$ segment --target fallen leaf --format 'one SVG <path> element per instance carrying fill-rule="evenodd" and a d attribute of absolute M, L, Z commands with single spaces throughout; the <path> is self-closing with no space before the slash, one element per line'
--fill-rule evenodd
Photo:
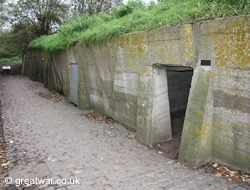
<path fill-rule="evenodd" d="M 236 175 L 235 174 L 232 170 L 230 173 L 231 178 L 232 177 Z"/>
<path fill-rule="evenodd" d="M 239 179 L 239 176 L 234 176 L 234 179 Z"/>
<path fill-rule="evenodd" d="M 216 163 L 212 165 L 214 166 L 212 167 L 216 167 L 215 168 L 219 165 Z"/>
<path fill-rule="evenodd" d="M 228 168 L 219 163 L 211 161 L 207 163 L 205 167 L 205 172 L 207 173 L 216 174 L 216 176 L 220 176 L 220 175 L 226 178 L 228 178 L 229 183 L 234 182 L 240 183 L 245 182 L 249 183 L 250 180 L 249 175 L 248 175 L 241 171 L 235 171 Z"/>
<path fill-rule="evenodd" d="M 1 165 L 3 166 L 3 167 L 8 165 L 10 163 L 8 162 Z"/>

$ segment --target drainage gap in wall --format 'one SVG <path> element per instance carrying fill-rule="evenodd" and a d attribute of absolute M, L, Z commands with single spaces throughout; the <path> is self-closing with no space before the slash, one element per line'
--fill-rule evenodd
<path fill-rule="evenodd" d="M 178 156 L 182 133 L 186 110 L 188 101 L 189 92 L 191 87 L 191 83 L 193 74 L 193 70 L 189 68 L 182 67 L 184 68 L 180 69 L 180 68 L 176 69 L 173 67 L 167 67 L 167 75 L 168 85 L 168 91 L 170 107 L 171 122 L 172 134 L 172 140 L 160 144 L 159 143 L 157 148 L 161 150 L 165 155 L 167 157 L 171 159 L 177 160 Z"/>

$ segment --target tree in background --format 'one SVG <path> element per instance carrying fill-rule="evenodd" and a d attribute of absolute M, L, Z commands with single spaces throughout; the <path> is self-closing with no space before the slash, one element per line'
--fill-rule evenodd
<path fill-rule="evenodd" d="M 13 25 L 17 24 L 20 25 L 31 25 L 33 33 L 38 36 L 44 35 L 47 35 L 55 31 L 58 26 L 61 25 L 65 18 L 69 9 L 69 8 L 63 1 L 59 0 L 20 0 L 15 4 L 9 4 L 10 9 L 9 13 L 10 17 L 10 20 Z"/>
<path fill-rule="evenodd" d="M 30 41 L 34 40 L 38 36 L 34 34 L 34 32 L 32 26 L 27 23 L 17 23 L 13 25 L 12 28 L 1 33 L 0 38 L 1 43 L 0 45 L 0 49 L 2 49 L 2 52 L 6 52 L 4 53 L 2 53 L 2 57 L 10 57 L 20 55 L 21 51 L 28 45 Z"/>
<path fill-rule="evenodd" d="M 79 16 L 84 15 L 89 15 L 101 13 L 105 13 L 109 14 L 114 7 L 117 7 L 122 4 L 122 0 L 73 0 L 71 5 L 72 5 L 74 13 Z"/>
<path fill-rule="evenodd" d="M 0 0 L 0 34 L 3 30 L 3 27 L 6 21 L 6 14 L 5 16 L 6 12 L 6 8 L 5 4 L 6 0 Z"/>
<path fill-rule="evenodd" d="M 5 39 L 2 38 L 4 33 L 4 25 L 6 21 L 6 11 L 5 11 L 6 9 L 5 5 L 6 1 L 4 0 L 0 0 L 0 43 L 1 41 L 0 46 L 0 60 L 1 58 L 10 57 L 11 55 L 11 53 L 6 50 L 5 49 L 5 43 L 4 45 Z"/>
<path fill-rule="evenodd" d="M 6 6 L 6 0 L 0 0 L 0 42 L 0 58 L 9 57 L 20 55 L 23 49 L 26 48 L 29 42 L 42 35 L 47 35 L 55 32 L 57 27 L 61 25 L 65 19 L 67 15 L 69 8 L 62 0 L 19 0 L 15 3 L 11 3 Z M 3 31 L 3 24 L 6 22 L 7 27 Z"/>

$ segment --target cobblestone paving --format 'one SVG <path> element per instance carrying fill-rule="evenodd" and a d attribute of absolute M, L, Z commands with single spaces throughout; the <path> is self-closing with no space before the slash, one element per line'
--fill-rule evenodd
<path fill-rule="evenodd" d="M 10 167 L 9 176 L 14 179 L 25 178 L 31 179 L 37 177 L 40 179 L 45 178 L 60 179 L 73 179 L 78 178 L 81 183 L 76 185 L 57 184 L 49 185 L 45 184 L 36 186 L 40 189 L 52 190 L 77 189 L 81 190 L 90 189 L 113 189 L 117 190 L 128 189 L 146 190 L 149 189 L 217 189 L 247 189 L 237 184 L 229 184 L 225 179 L 204 173 L 203 169 L 197 170 L 192 170 L 162 156 L 155 151 L 140 144 L 133 138 L 134 134 L 118 124 L 109 125 L 89 119 L 84 116 L 85 111 L 80 110 L 71 104 L 66 102 L 53 103 L 37 94 L 42 93 L 48 93 L 47 89 L 43 88 L 42 84 L 30 81 L 26 78 L 21 76 L 11 76 L 1 77 L 0 80 L 3 86 L 0 90 L 3 91 L 2 101 L 3 105 L 2 111 L 5 134 L 5 139 L 9 142 L 7 145 L 7 156 L 10 161 Z M 29 189 L 35 189 L 35 186 L 30 186 Z"/>

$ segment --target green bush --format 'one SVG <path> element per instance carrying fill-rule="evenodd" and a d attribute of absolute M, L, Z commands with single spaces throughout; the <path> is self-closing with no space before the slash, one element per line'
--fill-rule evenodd
<path fill-rule="evenodd" d="M 13 51 L 8 51 L 4 49 L 1 49 L 0 47 L 0 59 L 3 58 L 8 58 L 16 56 L 17 53 Z"/>
<path fill-rule="evenodd" d="M 0 58 L 6 58 L 11 56 L 11 53 L 4 50 L 0 49 Z"/>

